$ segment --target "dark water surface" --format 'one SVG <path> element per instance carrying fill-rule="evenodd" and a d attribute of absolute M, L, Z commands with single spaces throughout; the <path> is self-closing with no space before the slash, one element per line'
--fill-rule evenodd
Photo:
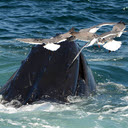
<path fill-rule="evenodd" d="M 128 128 L 128 33 L 124 33 L 121 38 L 117 39 L 123 42 L 122 47 L 118 51 L 109 53 L 105 49 L 96 47 L 88 48 L 83 51 L 86 58 L 93 72 L 95 78 L 98 85 L 97 90 L 97 95 L 94 96 L 87 99 L 81 99 L 78 97 L 75 98 L 69 97 L 74 104 L 61 105 L 56 103 L 51 103 L 47 102 L 33 105 L 27 105 L 20 108 L 16 109 L 12 107 L 7 107 L 0 104 L 0 128 L 110 128 Z M 128 23 L 128 0 L 26 0 L 22 1 L 14 0 L 1 0 L 0 3 L 0 85 L 2 86 L 7 80 L 16 70 L 20 65 L 22 60 L 25 59 L 31 49 L 32 45 L 21 43 L 14 40 L 16 38 L 49 38 L 53 36 L 57 33 L 63 33 L 68 31 L 71 27 L 75 27 L 77 31 L 82 28 L 86 28 L 103 22 L 114 22 L 123 21 Z M 110 29 L 108 27 L 104 27 L 99 32 L 103 32 Z M 76 41 L 76 43 L 79 43 L 81 47 L 84 45 L 84 42 Z"/>

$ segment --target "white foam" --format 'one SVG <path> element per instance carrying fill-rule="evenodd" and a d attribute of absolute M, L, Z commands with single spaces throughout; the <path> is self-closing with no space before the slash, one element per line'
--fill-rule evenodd
<path fill-rule="evenodd" d="M 128 110 L 128 106 L 124 106 L 126 107 L 120 107 L 109 109 L 109 110 L 102 113 L 103 114 L 108 114 L 112 113 L 123 112 L 127 110 Z"/>
<path fill-rule="evenodd" d="M 128 117 L 128 114 L 124 114 L 120 116 L 127 117 Z"/>
<path fill-rule="evenodd" d="M 70 103 L 75 103 L 84 101 L 81 99 L 83 98 L 81 98 L 78 96 L 68 96 L 67 99 Z"/>
<path fill-rule="evenodd" d="M 0 122 L 7 122 L 7 123 L 12 125 L 15 126 L 21 126 L 22 124 L 22 123 L 9 119 L 4 119 L 0 118 Z"/>
<path fill-rule="evenodd" d="M 41 119 L 40 119 L 39 123 L 37 119 L 37 122 L 36 120 L 32 121 L 34 120 L 28 120 L 28 117 L 22 119 L 26 121 L 27 121 L 29 126 L 32 127 L 39 127 L 43 128 L 41 127 L 46 128 L 61 128 L 59 126 L 55 126 L 51 125 L 47 122 Z M 4 122 L 8 124 L 10 124 L 16 127 L 28 128 L 27 127 L 27 125 L 26 127 L 23 121 L 20 121 L 22 122 L 12 120 L 10 119 L 0 119 L 0 122 Z"/>
<path fill-rule="evenodd" d="M 109 61 L 111 59 L 107 59 L 97 58 L 95 59 L 88 59 L 88 61 L 95 61 L 93 62 L 98 61 Z"/>
<path fill-rule="evenodd" d="M 55 106 L 51 104 L 53 103 L 47 102 L 38 104 L 34 103 L 36 104 L 22 106 L 22 107 L 18 109 L 18 112 L 23 112 L 30 111 L 39 110 L 46 111 L 50 111 L 54 110 L 55 107 L 53 107 Z"/>
<path fill-rule="evenodd" d="M 11 119 L 7 119 L 7 121 L 9 124 L 17 126 L 22 125 L 21 123 L 16 121 L 12 121 Z"/>
<path fill-rule="evenodd" d="M 44 103 L 39 103 L 35 104 L 37 103 L 30 105 L 24 105 L 19 108 L 15 108 L 12 106 L 8 106 L 1 104 L 0 105 L 0 112 L 5 113 L 11 114 L 14 113 L 19 113 L 26 112 L 37 111 L 52 112 L 57 112 L 71 110 L 76 110 L 77 108 L 78 107 L 74 105 L 62 104 L 54 103 L 46 102 L 42 102 Z"/>
<path fill-rule="evenodd" d="M 123 101 L 128 102 L 128 96 L 126 96 L 120 99 L 123 100 Z"/>
<path fill-rule="evenodd" d="M 0 112 L 5 113 L 11 114 L 12 113 L 16 113 L 17 111 L 17 109 L 11 106 L 6 106 L 2 104 L 0 104 Z"/>
<path fill-rule="evenodd" d="M 60 126 L 54 126 L 48 125 L 37 123 L 29 123 L 28 122 L 29 126 L 35 127 L 48 128 L 60 128 Z"/>
<path fill-rule="evenodd" d="M 127 91 L 126 87 L 122 84 L 120 84 L 112 82 L 108 82 L 104 83 L 98 83 L 98 85 L 102 85 L 100 86 L 105 85 L 106 86 L 111 85 L 115 85 L 119 90 L 123 91 Z"/>
<path fill-rule="evenodd" d="M 113 108 L 113 106 L 111 105 L 107 105 L 103 106 L 103 110 L 104 109 L 108 108 L 106 109 L 110 108 Z"/>
<path fill-rule="evenodd" d="M 100 115 L 98 118 L 98 120 L 103 120 L 104 118 L 104 117 Z"/>
<path fill-rule="evenodd" d="M 95 61 L 93 62 L 98 61 L 98 62 L 101 61 L 115 61 L 122 60 L 124 58 L 122 57 L 115 58 L 115 55 L 113 58 L 112 56 L 108 58 L 100 58 L 88 59 L 88 61 Z"/>

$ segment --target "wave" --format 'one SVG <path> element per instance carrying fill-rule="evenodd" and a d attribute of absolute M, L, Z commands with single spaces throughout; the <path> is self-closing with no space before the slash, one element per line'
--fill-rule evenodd
<path fill-rule="evenodd" d="M 123 111 L 127 110 L 128 108 L 126 105 L 128 104 L 128 95 L 127 97 L 128 91 L 128 87 L 127 89 L 124 85 L 112 82 L 109 82 L 105 83 L 98 83 L 97 90 L 97 94 L 93 96 L 87 97 L 89 98 L 84 97 L 74 96 L 70 96 L 68 97 L 69 103 L 64 103 L 62 104 L 53 102 L 39 101 L 32 104 L 30 104 L 24 105 L 19 108 L 14 108 L 13 106 L 13 102 L 17 102 L 14 100 L 11 102 L 4 104 L 6 105 L 0 104 L 0 113 L 18 113 L 35 111 L 52 112 L 59 112 L 72 111 L 76 111 L 76 112 L 80 110 L 84 111 L 85 113 L 91 111 L 89 112 L 96 113 L 101 111 L 98 110 L 103 110 L 100 112 L 106 113 L 108 112 L 108 113 L 113 111 L 114 112 L 122 110 Z M 120 98 L 117 100 L 113 98 L 115 98 Z M 108 111 L 106 112 L 106 108 Z M 102 105 L 99 105 L 100 104 Z"/>

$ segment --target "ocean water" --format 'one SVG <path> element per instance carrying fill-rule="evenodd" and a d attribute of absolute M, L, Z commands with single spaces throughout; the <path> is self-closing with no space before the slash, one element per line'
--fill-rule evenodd
<path fill-rule="evenodd" d="M 102 48 L 96 47 L 87 48 L 83 50 L 83 52 L 93 72 L 96 81 L 98 85 L 97 88 L 97 94 L 88 98 L 88 99 L 76 97 L 69 97 L 71 104 L 61 104 L 48 102 L 44 102 L 31 105 L 26 105 L 19 108 L 15 108 L 10 106 L 5 106 L 0 103 L 0 128 L 110 128 L 128 128 L 128 33 L 124 33 L 118 40 L 122 41 L 122 47 L 118 51 L 109 53 L 108 51 Z M 4 85 L 9 78 L 16 70 L 20 65 L 22 60 L 25 59 L 31 49 L 32 45 L 21 43 L 15 40 L 15 38 L 49 38 L 53 36 L 57 33 L 63 33 L 68 31 L 71 27 L 75 27 L 77 30 L 95 25 L 104 22 L 116 22 L 123 21 L 128 23 L 128 0 L 26 0 L 22 1 L 14 0 L 1 0 L 0 3 L 0 86 Z M 103 27 L 99 32 L 103 32 L 111 29 L 111 27 Z M 82 48 L 85 42 L 76 41 Z"/>

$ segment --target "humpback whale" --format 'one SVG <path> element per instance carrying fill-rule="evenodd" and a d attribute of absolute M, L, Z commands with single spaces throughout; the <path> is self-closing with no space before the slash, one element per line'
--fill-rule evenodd
<path fill-rule="evenodd" d="M 67 97 L 70 96 L 86 96 L 86 97 L 96 92 L 96 83 L 91 70 L 83 54 L 81 53 L 69 70 L 69 66 L 76 55 L 78 53 L 79 49 L 78 45 L 75 42 L 66 40 L 68 41 L 61 42 L 61 47 L 56 51 L 52 52 L 43 47 L 45 44 L 34 46 L 31 50 L 29 54 L 26 59 L 22 61 L 20 68 L 15 72 L 7 82 L 0 90 L 0 94 L 2 94 L 2 101 L 12 102 L 10 101 L 15 100 L 16 100 L 20 102 L 21 105 L 30 104 L 36 101 L 43 100 L 57 101 L 68 102 Z"/>
<path fill-rule="evenodd" d="M 68 96 L 88 96 L 96 92 L 96 83 L 91 70 L 83 54 L 81 53 L 84 47 L 88 47 L 93 45 L 96 43 L 102 43 L 103 47 L 109 50 L 113 51 L 117 50 L 121 46 L 121 42 L 113 40 L 113 38 L 121 36 L 124 31 L 126 27 L 124 22 L 120 22 L 116 23 L 103 23 L 86 29 L 82 29 L 78 32 L 74 32 L 74 28 L 70 29 L 67 33 L 57 35 L 49 39 L 29 39 L 31 38 L 23 39 L 16 39 L 19 41 L 27 43 L 36 44 L 40 44 L 34 47 L 33 47 L 28 56 L 21 64 L 20 68 L 13 74 L 7 82 L 0 90 L 0 94 L 2 95 L 2 99 L 3 103 L 10 102 L 14 100 L 20 102 L 20 105 L 30 104 L 36 101 L 44 100 L 57 101 L 68 102 Z M 100 35 L 95 34 L 101 27 L 107 25 L 114 25 L 112 31 L 104 33 Z M 86 44 L 80 49 L 74 41 L 75 39 L 86 41 L 91 41 Z"/>

